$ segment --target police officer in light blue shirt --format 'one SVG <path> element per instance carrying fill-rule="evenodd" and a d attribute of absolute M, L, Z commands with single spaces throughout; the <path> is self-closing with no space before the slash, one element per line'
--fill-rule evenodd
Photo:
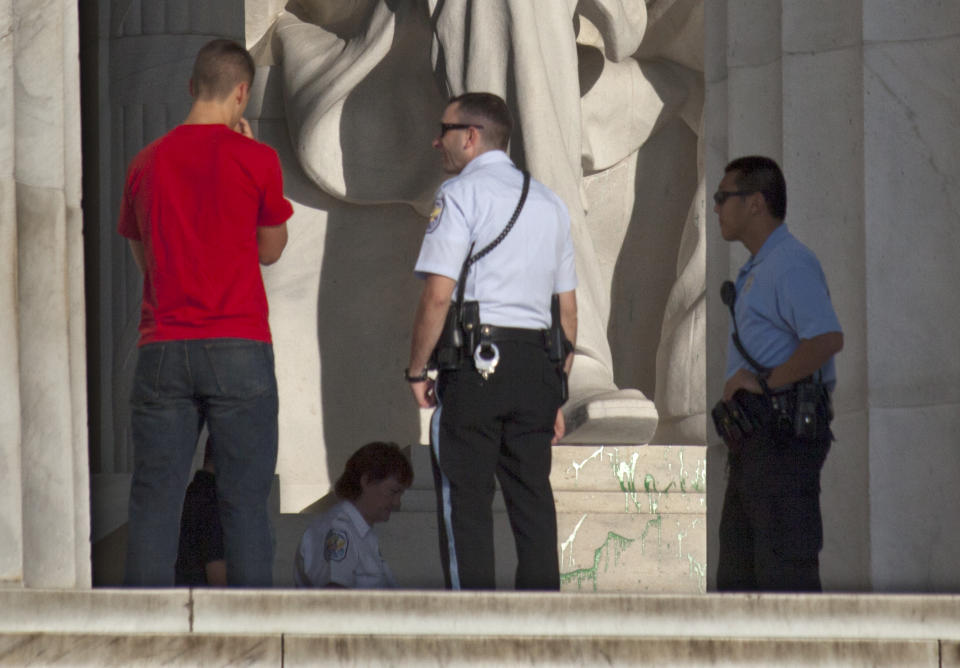
<path fill-rule="evenodd" d="M 843 347 L 843 335 L 831 302 L 824 274 L 815 255 L 791 235 L 783 221 L 786 213 L 786 183 L 778 164 L 767 157 L 749 156 L 729 162 L 714 198 L 723 239 L 742 242 L 752 255 L 738 275 L 723 397 L 755 417 L 755 429 L 729 450 L 729 476 L 720 525 L 717 586 L 721 590 L 820 591 L 819 555 L 823 540 L 819 498 L 821 469 L 831 442 L 829 396 L 837 380 L 833 357 Z M 779 417 L 796 414 L 810 387 L 818 392 L 812 428 L 803 430 Z M 735 332 L 739 337 L 744 356 L 732 340 Z"/>
<path fill-rule="evenodd" d="M 483 322 L 498 326 L 546 330 L 551 324 L 550 302 L 552 293 L 574 291 L 577 281 L 567 208 L 561 199 L 540 182 L 531 181 L 530 190 L 521 213 L 522 224 L 517 224 L 489 256 L 471 266 L 465 284 L 465 299 L 479 301 Z M 503 150 L 491 150 L 479 155 L 463 168 L 459 175 L 446 181 L 438 191 L 433 215 L 423 242 L 415 270 L 420 279 L 435 274 L 457 280 L 471 242 L 477 251 L 498 237 L 517 205 L 521 174 Z M 564 224 L 538 224 L 538 221 L 560 221 Z"/>
<path fill-rule="evenodd" d="M 576 335 L 576 276 L 568 210 L 562 201 L 545 186 L 531 179 L 525 191 L 524 176 L 505 153 L 513 123 L 504 100 L 490 93 L 468 93 L 452 99 L 443 113 L 440 133 L 434 143 L 451 178 L 440 187 L 415 269 L 425 284 L 415 318 L 409 366 L 405 374 L 419 407 L 437 406 L 431 422 L 431 442 L 438 503 L 441 556 L 448 588 L 487 589 L 495 588 L 492 503 L 495 477 L 501 485 L 517 547 L 518 563 L 515 584 L 518 589 L 559 589 L 555 506 L 549 480 L 551 444 L 563 435 L 561 375 L 547 352 L 552 294 L 559 294 L 560 320 L 567 338 L 573 343 Z M 495 355 L 493 364 L 466 349 L 457 368 L 442 370 L 435 382 L 427 374 L 428 360 L 439 338 L 466 259 L 472 255 L 483 255 L 470 265 L 463 284 L 464 302 L 477 301 L 483 338 L 494 345 L 483 349 Z M 563 368 L 568 372 L 573 356 L 568 354 Z M 481 251 L 496 242 L 486 255 Z"/>

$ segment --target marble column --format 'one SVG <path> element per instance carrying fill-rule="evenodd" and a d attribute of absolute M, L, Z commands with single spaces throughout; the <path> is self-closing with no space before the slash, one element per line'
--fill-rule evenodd
<path fill-rule="evenodd" d="M 78 21 L 76 4 L 70 2 L 1 0 L 0 5 L 0 159 L 0 251 L 3 255 L 0 286 L 0 378 L 4 397 L 0 411 L 0 585 L 57 588 L 85 587 L 90 585 L 89 508 L 86 418 L 86 385 L 81 198 Z"/>
<path fill-rule="evenodd" d="M 960 366 L 954 332 L 958 319 L 954 287 L 960 279 L 958 222 L 960 137 L 954 127 L 958 93 L 956 66 L 960 52 L 960 4 L 863 0 L 856 2 L 732 0 L 707 4 L 707 190 L 715 188 L 727 160 L 747 153 L 764 153 L 781 161 L 790 191 L 787 224 L 820 258 L 845 335 L 845 347 L 838 359 L 839 382 L 835 397 L 837 439 L 824 468 L 821 497 L 826 535 L 820 570 L 826 590 L 958 591 L 960 577 L 953 566 L 960 555 L 960 538 L 953 529 L 960 500 L 960 456 L 956 435 L 960 426 Z M 746 259 L 743 250 L 721 241 L 713 215 L 708 223 L 708 397 L 715 400 L 722 386 L 727 316 L 717 286 Z M 709 454 L 711 538 L 715 538 L 723 496 L 723 452 L 717 445 Z M 715 565 L 716 543 L 711 541 L 709 562 Z"/>
<path fill-rule="evenodd" d="M 960 533 L 956 531 L 960 500 L 960 363 L 957 338 L 960 321 L 956 288 L 960 281 L 960 145 L 956 110 L 960 102 L 960 3 L 904 2 L 863 2 L 864 187 L 866 311 L 866 366 L 870 460 L 871 574 L 875 588 L 885 591 L 960 591 Z"/>

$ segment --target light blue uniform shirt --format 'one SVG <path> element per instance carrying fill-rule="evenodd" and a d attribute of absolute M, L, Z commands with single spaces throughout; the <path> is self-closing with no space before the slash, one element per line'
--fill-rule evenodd
<path fill-rule="evenodd" d="M 759 251 L 741 267 L 736 283 L 737 295 L 735 306 L 736 319 L 742 344 L 747 353 L 762 365 L 772 368 L 784 363 L 793 353 L 801 339 L 809 339 L 822 334 L 842 331 L 833 308 L 823 271 L 815 255 L 788 231 L 786 224 L 781 224 L 768 237 Z M 726 378 L 730 377 L 740 368 L 756 371 L 739 353 L 732 341 L 733 323 L 730 327 L 731 338 L 728 347 Z M 832 389 L 837 379 L 833 357 L 821 369 L 823 382 Z"/>
<path fill-rule="evenodd" d="M 542 184 L 531 179 L 529 192 L 520 216 L 509 233 L 495 249 L 471 266 L 466 280 L 465 299 L 479 301 L 481 323 L 504 327 L 547 329 L 551 324 L 550 304 L 551 294 L 575 290 L 577 282 L 568 210 L 560 198 Z M 465 166 L 461 173 L 443 183 L 438 191 L 434 208 L 415 268 L 417 275 L 438 274 L 457 280 L 472 243 L 474 255 L 501 234 L 516 208 L 522 189 L 522 174 L 502 150 L 483 152 Z"/>
<path fill-rule="evenodd" d="M 360 512 L 350 501 L 343 500 L 314 520 L 303 534 L 295 556 L 294 579 L 296 587 L 325 587 L 333 583 L 347 588 L 368 589 L 397 587 L 393 575 L 380 553 L 378 539 L 371 526 L 367 524 Z"/>

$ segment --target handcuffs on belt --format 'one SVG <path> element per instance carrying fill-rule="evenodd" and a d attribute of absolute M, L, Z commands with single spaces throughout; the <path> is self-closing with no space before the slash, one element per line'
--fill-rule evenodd
<path fill-rule="evenodd" d="M 482 341 L 476 347 L 473 354 L 474 366 L 484 380 L 487 380 L 495 371 L 500 359 L 500 353 L 499 349 L 493 341 Z"/>

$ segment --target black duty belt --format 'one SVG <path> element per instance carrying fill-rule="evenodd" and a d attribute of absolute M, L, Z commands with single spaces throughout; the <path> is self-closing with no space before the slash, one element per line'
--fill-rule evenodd
<path fill-rule="evenodd" d="M 548 330 L 504 327 L 482 324 L 480 326 L 480 336 L 481 340 L 496 342 L 501 341 L 514 341 L 534 344 L 540 346 L 546 346 L 548 342 Z"/>

